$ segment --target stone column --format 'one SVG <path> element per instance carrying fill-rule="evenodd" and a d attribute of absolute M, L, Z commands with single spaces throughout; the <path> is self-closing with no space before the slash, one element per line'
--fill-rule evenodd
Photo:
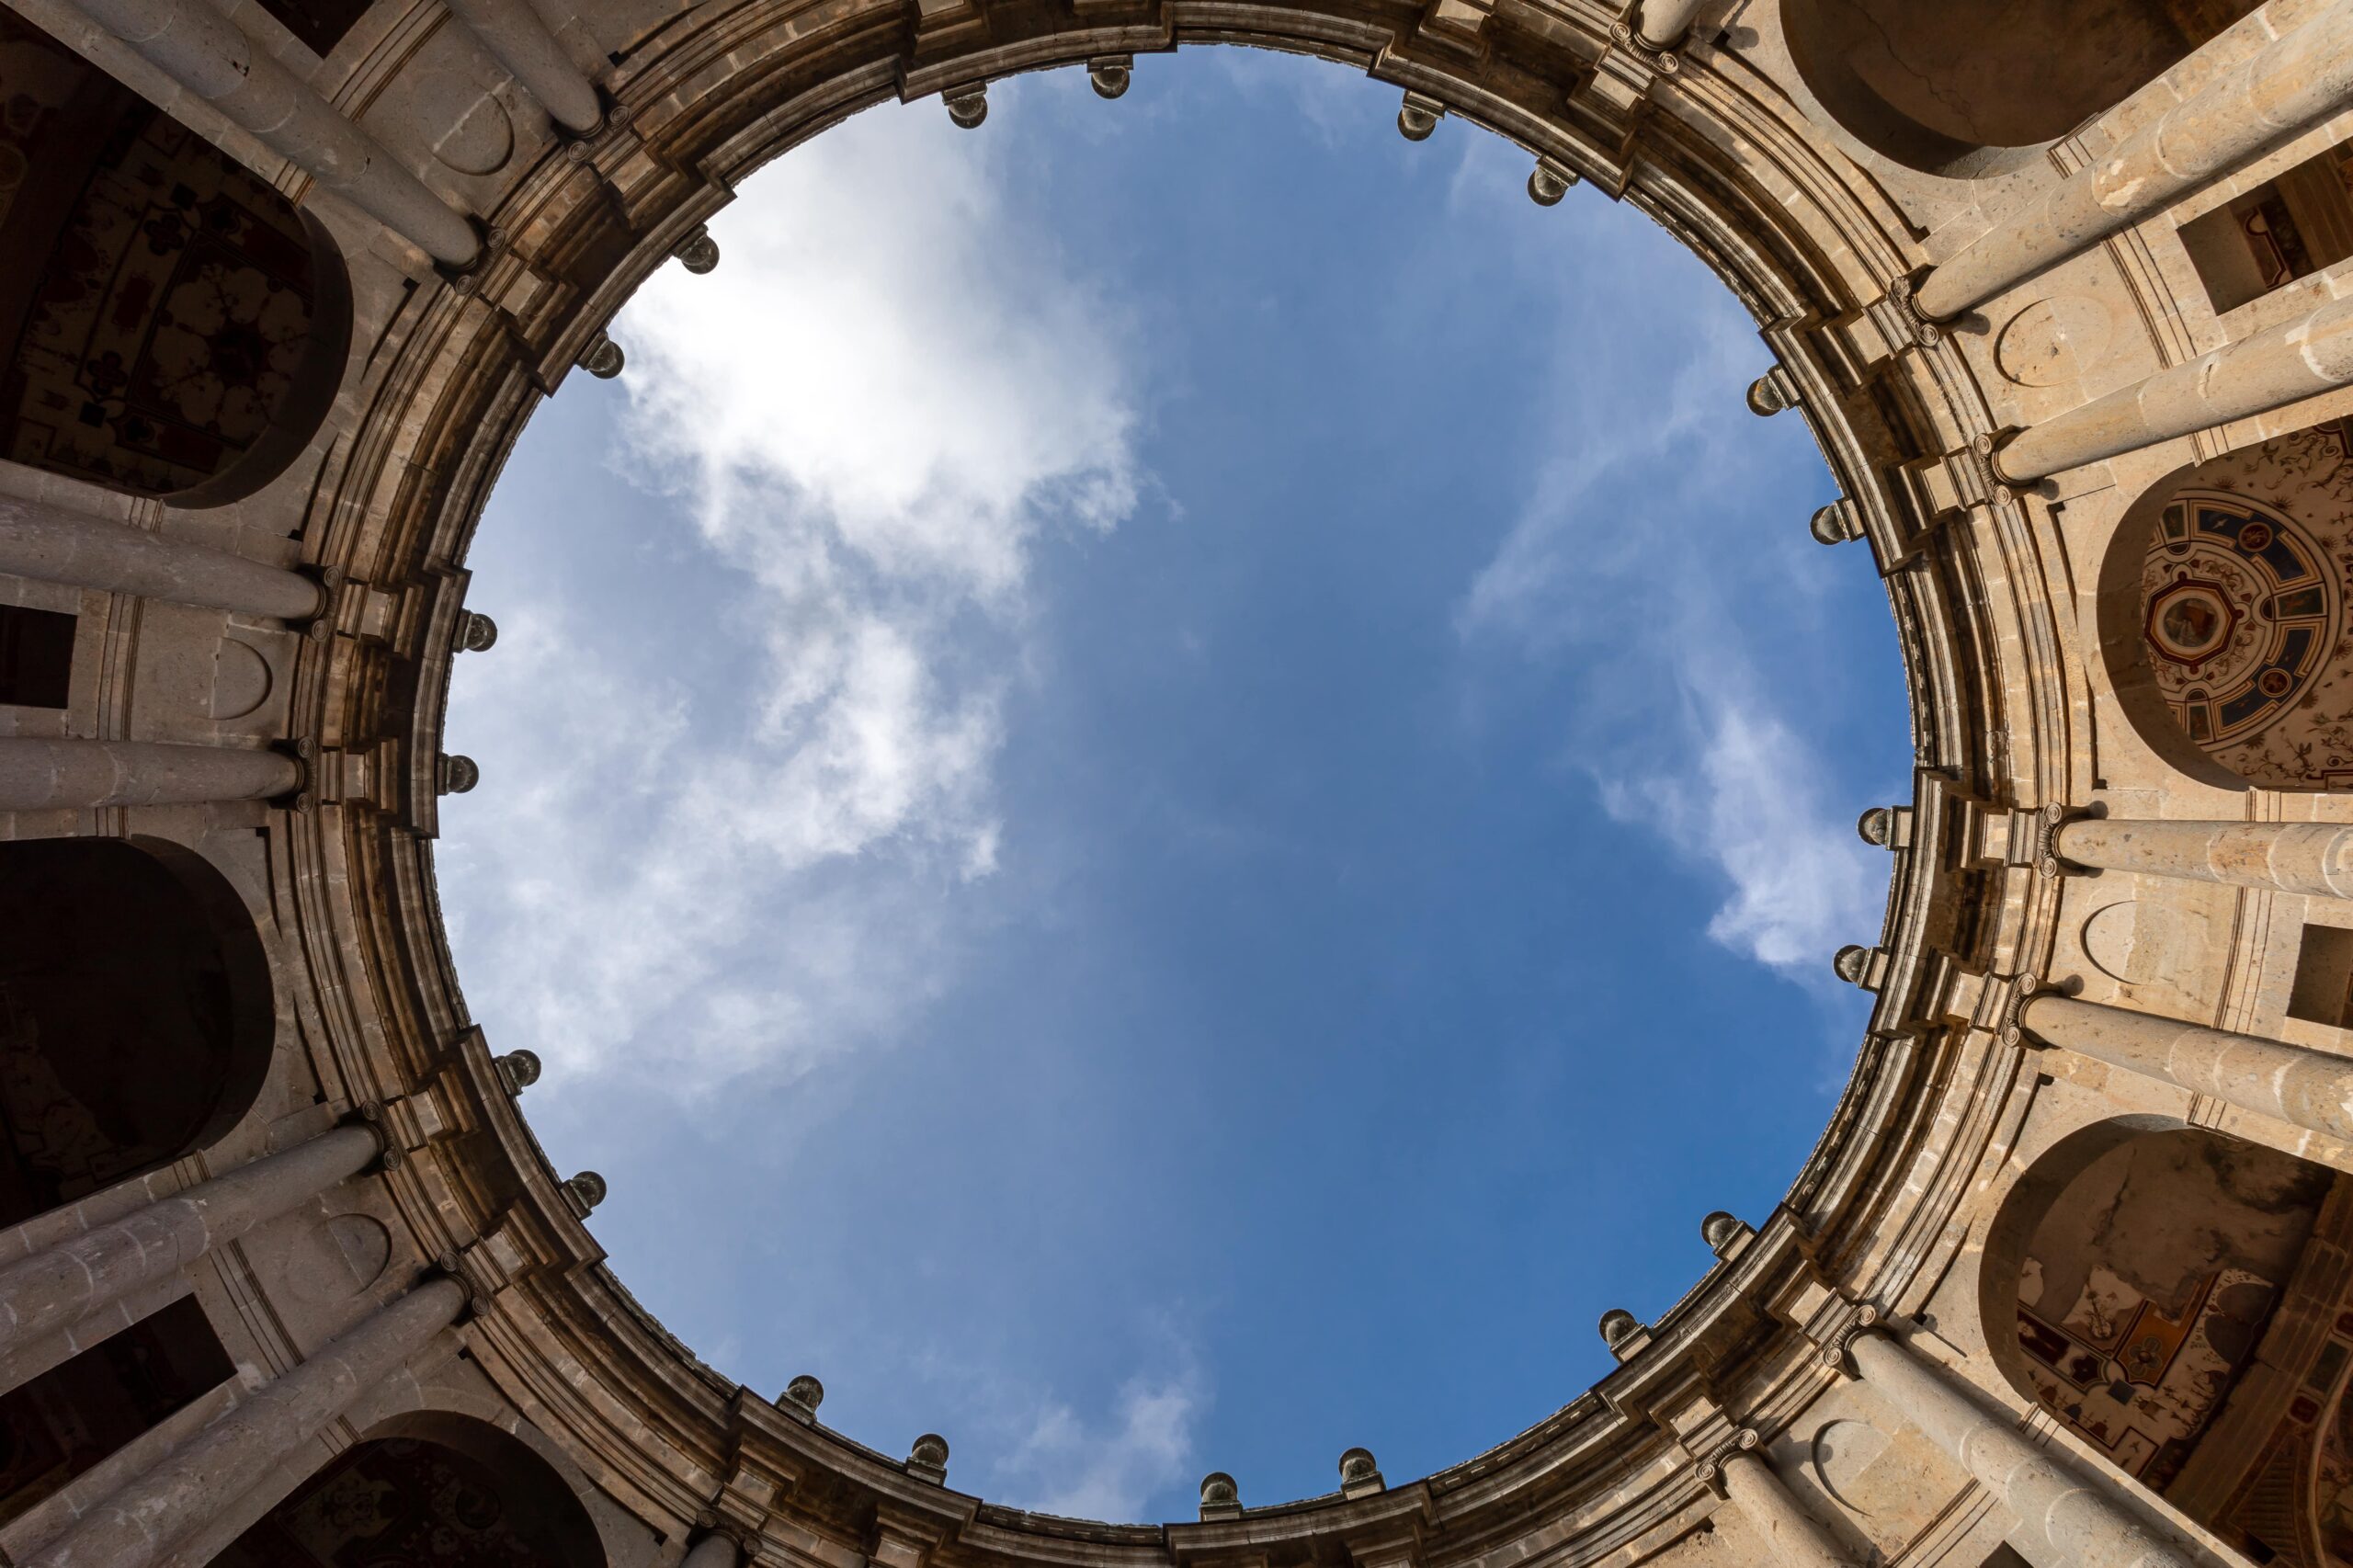
<path fill-rule="evenodd" d="M 477 256 L 481 244 L 470 222 L 429 189 L 369 133 L 361 130 L 204 0 L 75 0 L 84 11 L 181 86 L 214 107 L 276 153 L 442 262 L 463 266 Z"/>
<path fill-rule="evenodd" d="M 2024 1439 L 2010 1415 L 1992 1415 L 1946 1374 L 1887 1335 L 1873 1330 L 1858 1335 L 1848 1346 L 1859 1381 L 1885 1404 L 1889 1414 L 1913 1424 L 1961 1466 L 2020 1522 L 2022 1531 L 2050 1549 L 2027 1554 L 2046 1568 L 2195 1568 L 2195 1559 L 2156 1535 L 2112 1499 L 2114 1491 L 2129 1483 L 2121 1478 L 2085 1477 L 2063 1458 Z"/>
<path fill-rule="evenodd" d="M 2034 426 L 1995 451 L 1992 461 L 1999 478 L 2018 485 L 2177 437 L 2261 414 L 2353 381 L 2353 295 L 2320 306 L 2300 319 L 2217 348 L 2192 360 L 2163 369 L 2097 400 Z"/>
<path fill-rule="evenodd" d="M 1812 1516 L 1779 1479 L 1768 1461 L 1753 1451 L 1734 1449 L 1718 1462 L 1726 1496 L 1768 1542 L 1778 1562 L 1789 1568 L 1854 1568 L 1853 1560 L 1839 1548 L 1822 1523 Z"/>
<path fill-rule="evenodd" d="M 740 1550 L 730 1538 L 720 1534 L 712 1534 L 706 1537 L 688 1551 L 678 1568 L 740 1568 L 742 1558 Z"/>
<path fill-rule="evenodd" d="M 575 65 L 527 0 L 449 0 L 449 8 L 466 23 L 485 47 L 556 119 L 574 131 L 585 134 L 602 127 L 604 112 L 591 82 Z"/>
<path fill-rule="evenodd" d="M 2151 874 L 2315 896 L 2353 897 L 2353 825 L 2200 821 L 2084 820 L 2063 823 L 2052 835 L 2052 849 L 2061 859 L 2084 867 Z"/>
<path fill-rule="evenodd" d="M 1643 0 L 1636 20 L 1637 35 L 1644 45 L 1655 50 L 1667 50 L 1679 41 L 1707 0 Z"/>
<path fill-rule="evenodd" d="M 326 601 L 323 588 L 304 576 L 222 551 L 160 537 L 130 526 L 34 502 L 0 496 L 0 572 L 26 578 L 291 620 L 304 620 L 319 613 Z"/>
<path fill-rule="evenodd" d="M 399 1369 L 456 1319 L 467 1301 L 466 1290 L 456 1280 L 440 1277 L 407 1292 L 225 1414 L 167 1459 L 128 1483 L 85 1516 L 75 1528 L 32 1558 L 27 1568 L 149 1568 L 189 1532 L 308 1448 L 317 1434 L 369 1388 Z"/>
<path fill-rule="evenodd" d="M 2172 206 L 2206 185 L 2238 170 L 2263 153 L 2353 105 L 2353 2 L 2334 0 L 2317 17 L 2213 78 L 2201 89 L 2027 205 L 1999 218 L 1990 232 L 1928 273 L 1915 293 L 1915 305 L 1929 320 L 1946 320 Z"/>
<path fill-rule="evenodd" d="M 292 792 L 301 784 L 301 766 L 278 752 L 210 745 L 89 740 L 0 737 L 0 812 L 87 808 L 116 805 L 166 805 L 272 797 Z"/>
<path fill-rule="evenodd" d="M 2277 1041 L 2047 993 L 2029 997 L 2018 1015 L 2021 1027 L 2045 1042 L 2342 1142 L 2353 1142 L 2353 1060 Z"/>
<path fill-rule="evenodd" d="M 340 1128 L 160 1199 L 0 1269 L 0 1352 L 71 1327 L 108 1304 L 195 1261 L 209 1250 L 286 1212 L 369 1165 L 383 1147 L 377 1132 L 367 1126 Z"/>

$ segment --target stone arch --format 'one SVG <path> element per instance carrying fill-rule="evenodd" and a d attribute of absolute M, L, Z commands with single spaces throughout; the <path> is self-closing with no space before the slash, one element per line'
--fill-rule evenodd
<path fill-rule="evenodd" d="M 193 851 L 157 840 L 36 839 L 0 845 L 0 927 L 11 935 L 0 950 L 0 1224 L 14 1224 L 99 1188 L 169 1163 L 218 1139 L 255 1102 L 268 1071 L 276 1032 L 270 966 L 251 915 L 227 879 Z"/>
<path fill-rule="evenodd" d="M 2353 1185 L 2336 1172 L 2283 1152 L 2164 1116 L 2133 1114 L 2079 1128 L 2040 1156 L 2007 1194 L 1988 1230 L 1978 1288 L 1988 1351 L 2014 1391 L 2054 1417 L 2093 1452 L 2244 1549 L 2253 1541 L 2279 1553 L 2278 1527 L 2247 1513 L 2246 1478 L 2290 1425 L 2288 1392 L 2308 1371 L 2315 1337 L 2339 1311 Z"/>
<path fill-rule="evenodd" d="M 1972 5 L 1921 6 L 1907 0 L 1782 0 L 1781 15 L 1792 62 L 1836 124 L 1874 152 L 1916 170 L 1963 176 L 1998 172 L 2110 108 L 2253 10 L 2259 0 L 1983 0 Z"/>
<path fill-rule="evenodd" d="M 273 1507 L 213 1560 L 219 1568 L 334 1568 L 358 1547 L 369 1561 L 451 1564 L 496 1563 L 502 1568 L 603 1568 L 608 1556 L 586 1507 L 562 1474 L 527 1443 L 488 1421 L 444 1411 L 422 1409 L 383 1420 Z"/>
<path fill-rule="evenodd" d="M 0 185 L 6 187 L 0 222 L 0 457 L 119 491 L 194 507 L 227 504 L 267 485 L 306 448 L 331 405 L 347 360 L 352 308 L 341 256 L 323 226 L 208 141 L 113 80 L 13 11 L 0 11 L 0 95 L 19 106 L 0 132 Z"/>
<path fill-rule="evenodd" d="M 2353 417 L 2327 421 L 2177 471 L 2144 493 L 2120 521 L 2100 566 L 2097 614 L 2103 659 L 2124 715 L 2150 748 L 2189 777 L 2225 788 L 2324 791 L 2353 788 Z"/>
<path fill-rule="evenodd" d="M 634 1557 L 625 1514 L 583 1469 L 580 1462 L 535 1422 L 519 1417 L 514 1408 L 479 1385 L 437 1378 L 428 1384 L 405 1383 L 397 1396 L 388 1387 L 371 1405 L 380 1414 L 369 1436 L 410 1430 L 428 1435 L 449 1424 L 491 1428 L 531 1452 L 582 1505 L 597 1530 L 606 1562 L 631 1562 Z"/>

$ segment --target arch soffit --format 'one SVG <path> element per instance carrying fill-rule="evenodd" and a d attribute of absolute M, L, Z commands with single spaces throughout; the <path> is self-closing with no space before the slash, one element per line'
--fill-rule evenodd
<path fill-rule="evenodd" d="M 265 933 L 267 912 L 256 909 L 248 892 L 200 850 L 161 837 L 135 835 L 125 841 L 152 858 L 189 895 L 218 948 L 229 988 L 232 1074 L 216 1114 L 198 1136 L 199 1150 L 215 1143 L 259 1107 L 266 1084 L 275 1066 L 282 979 Z"/>
<path fill-rule="evenodd" d="M 2189 1129 L 2188 1121 L 2171 1115 L 2140 1113 L 2102 1118 L 2086 1123 L 2051 1142 L 2012 1182 L 1987 1217 L 1981 1249 L 1978 1281 L 1979 1311 L 1989 1355 L 2008 1385 L 2032 1402 L 2028 1359 L 2014 1335 L 1997 1330 L 2017 1317 L 2019 1276 L 2036 1231 L 2070 1186 L 2106 1155 L 2145 1136 Z"/>
<path fill-rule="evenodd" d="M 227 1039 L 223 1042 L 230 1067 L 218 1105 L 181 1154 L 199 1153 L 214 1145 L 258 1108 L 266 1084 L 275 1066 L 282 978 L 264 933 L 267 915 L 256 909 L 248 893 L 201 849 L 164 836 L 136 835 L 122 838 L 101 836 L 11 841 L 21 846 L 75 846 L 95 853 L 131 856 L 151 864 L 184 897 L 202 939 L 218 956 L 228 994 Z"/>
<path fill-rule="evenodd" d="M 577 1511 L 576 1528 L 593 1536 L 606 1563 L 623 1560 L 631 1543 L 616 1537 L 605 1510 L 594 1506 L 595 1487 L 577 1463 L 541 1431 L 494 1401 L 473 1392 L 436 1386 L 421 1392 L 410 1409 L 383 1412 L 358 1434 L 356 1444 L 389 1438 L 410 1438 L 434 1443 L 465 1455 L 498 1473 L 525 1472 L 518 1478 L 557 1506 Z M 584 1560 L 580 1568 L 595 1568 Z"/>
<path fill-rule="evenodd" d="M 684 231 L 725 203 L 732 180 L 861 107 L 904 93 L 904 11 L 873 7 L 814 33 L 784 0 L 692 12 L 652 38 L 614 83 L 634 120 L 581 160 L 548 155 L 523 176 L 495 216 L 515 243 L 464 287 L 426 289 L 388 325 L 375 381 L 349 400 L 365 412 L 322 480 L 309 526 L 324 561 L 374 584 L 452 576 L 498 469 L 535 402 Z M 1852 367 L 1790 327 L 1853 312 L 1878 295 L 1882 279 L 1864 273 L 1906 254 L 1885 202 L 1817 151 L 1784 105 L 1725 79 L 1692 70 L 1668 88 L 1659 150 L 1625 170 L 1625 192 L 1700 254 L 1758 314 L 1809 392 L 1808 416 L 1848 493 L 1903 515 L 1873 457 L 1887 432 L 1856 429 Z M 411 833 L 381 834 L 358 812 L 297 815 L 292 895 L 323 999 L 333 1052 L 354 1097 L 386 1096 L 455 1061 L 478 1116 L 496 1132 L 505 1174 L 429 1149 L 430 1161 L 484 1233 L 524 1187 L 506 1220 L 547 1262 L 594 1263 L 595 1244 L 556 1201 L 545 1160 L 503 1093 L 457 1046 L 464 1016 L 431 889 L 429 800 L 408 802 Z M 2034 573 L 2004 572 L 2005 602 L 1944 585 L 1959 556 L 1980 546 L 1956 520 L 1918 541 L 1914 567 L 1891 581 L 1926 745 L 1946 769 L 1983 778 L 1991 792 L 2050 788 L 2071 703 L 2055 625 Z M 710 1460 L 728 1450 L 733 1389 L 665 1335 L 600 1267 L 567 1267 L 526 1292 L 549 1342 L 597 1371 L 608 1396 L 630 1400 L 648 1442 L 621 1443 L 528 1335 L 507 1336 L 512 1371 L 555 1426 L 689 1518 Z M 1810 1169 L 1840 1167 L 1850 1218 L 1879 1233 L 1906 1228 L 1893 1206 L 1919 1201 L 1898 1175 L 1926 1157 L 1956 1173 L 1938 1201 L 1950 1207 L 1998 1131 L 1992 1111 L 2009 1096 L 2008 1070 L 1954 1074 L 1938 1063 L 1952 1047 L 1917 1030 L 1902 1049 L 1869 1050 Z M 1382 9 L 1351 31 L 1313 6 L 1268 6 L 1213 37 L 1313 52 L 1412 85 L 1616 186 L 1620 175 L 1606 128 L 1519 106 L 1469 68 L 1369 51 L 1408 22 Z M 1571 1454 L 1629 1429 L 1589 1394 L 1524 1436 L 1433 1480 L 1468 1502 L 1527 1485 L 1559 1494 Z M 1949 345 L 1907 353 L 1870 372 L 1921 428 L 1911 439 L 1939 451 L 1992 418 Z M 369 683 L 329 676 L 345 647 L 306 647 L 296 695 L 297 733 L 369 734 L 378 715 L 347 706 Z M 571 290 L 520 288 L 531 267 L 560 268 L 627 210 L 628 249 Z M 415 1175 L 418 1159 L 392 1185 L 428 1256 L 477 1239 L 452 1233 Z M 1133 30 L 1077 28 L 1031 46 L 1023 66 L 1071 62 L 1135 40 Z M 824 1460 L 885 1494 L 906 1484 L 892 1462 L 826 1435 Z M 446 676 L 450 639 L 411 624 L 399 649 L 432 684 Z M 1918 1004 L 1926 975 L 1912 971 L 1883 989 L 1878 1012 L 1891 1025 Z M 1959 736 L 2016 731 L 2001 776 L 1961 749 Z M 1974 1139 L 1931 1144 L 1954 1098 L 1978 1102 Z M 1891 907 L 1922 906 L 1942 869 L 1915 854 L 1899 870 L 1916 892 Z M 1696 1327 L 1732 1303 L 1704 1285 L 1678 1311 Z M 1002 68 L 965 56 L 926 67 L 941 83 Z M 1563 23 L 1596 51 L 1607 18 L 1580 6 Z M 1927 1252 L 1896 1249 L 1881 1281 L 1896 1290 Z M 861 61 L 836 49 L 862 28 L 888 36 Z M 2047 920 L 2001 938 L 2018 950 L 2048 943 Z M 365 989 L 340 983 L 347 962 L 373 972 Z M 328 868 L 348 867 L 350 905 L 342 904 Z M 790 65 L 831 51 L 838 58 L 795 79 Z M 1997 717 L 2020 696 L 2031 711 L 2015 727 Z M 2040 629 L 2025 656 L 2003 629 Z M 1796 189 L 1768 186 L 1745 153 Z M 479 300 L 517 301 L 503 317 Z"/>

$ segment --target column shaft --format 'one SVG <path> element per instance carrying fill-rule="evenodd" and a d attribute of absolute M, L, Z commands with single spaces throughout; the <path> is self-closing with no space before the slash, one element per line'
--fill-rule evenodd
<path fill-rule="evenodd" d="M 528 0 L 449 0 L 450 7 L 553 118 L 576 132 L 590 132 L 601 126 L 604 113 L 592 83 L 574 63 Z"/>
<path fill-rule="evenodd" d="M 1728 1498 L 1768 1540 L 1778 1562 L 1789 1568 L 1853 1568 L 1853 1560 L 1841 1550 L 1826 1529 L 1785 1486 L 1768 1461 L 1755 1453 L 1735 1450 L 1722 1461 L 1722 1475 Z"/>
<path fill-rule="evenodd" d="M 2204 87 L 2027 205 L 1998 219 L 1991 231 L 1929 272 L 1914 297 L 1920 312 L 1933 320 L 1946 320 L 2165 210 L 2203 186 L 2233 173 L 2270 149 L 2353 105 L 2353 3 L 2338 0 L 2311 20 L 2218 75 Z"/>
<path fill-rule="evenodd" d="M 2171 438 L 2266 412 L 2353 381 L 2353 295 L 2320 306 L 2302 318 L 2225 346 L 2032 426 L 1994 453 L 1994 465 L 2002 480 L 2021 484 Z"/>
<path fill-rule="evenodd" d="M 77 0 L 84 10 L 165 74 L 328 187 L 445 263 L 460 266 L 473 259 L 481 246 L 471 223 L 398 162 L 390 152 L 251 40 L 233 23 L 203 0 Z"/>
<path fill-rule="evenodd" d="M 1859 1335 L 1849 1346 L 1861 1384 L 1884 1403 L 1890 1414 L 1909 1421 L 1955 1460 L 2020 1522 L 2023 1531 L 2049 1546 L 2050 1555 L 2029 1553 L 2047 1568 L 2193 1568 L 2194 1560 L 2172 1544 L 2163 1540 L 2112 1500 L 2111 1492 L 2128 1483 L 2118 1477 L 2107 1484 L 2077 1473 L 2066 1460 L 2024 1439 L 2010 1418 L 1992 1415 L 1942 1372 L 1883 1333 Z"/>
<path fill-rule="evenodd" d="M 373 1129 L 355 1126 L 336 1130 L 155 1201 L 0 1270 L 0 1351 L 69 1327 L 102 1307 L 193 1262 L 210 1249 L 286 1211 L 364 1168 L 382 1148 Z"/>
<path fill-rule="evenodd" d="M 277 752 L 209 745 L 87 740 L 0 737 L 0 812 L 98 807 L 113 805 L 160 805 L 267 798 L 291 792 L 301 785 L 299 763 Z"/>
<path fill-rule="evenodd" d="M 722 1535 L 714 1534 L 706 1537 L 688 1551 L 678 1568 L 739 1568 L 742 1561 L 741 1552 L 733 1540 Z"/>
<path fill-rule="evenodd" d="M 1666 50 L 1680 40 L 1707 0 L 1643 0 L 1636 21 L 1637 33 L 1643 42 L 1653 49 Z"/>
<path fill-rule="evenodd" d="M 2051 994 L 2030 996 L 2020 1014 L 2021 1026 L 2046 1042 L 2341 1141 L 2353 1141 L 2353 1061 L 2302 1047 Z"/>
<path fill-rule="evenodd" d="M 2086 867 L 2159 875 L 2316 896 L 2353 897 L 2353 824 L 2138 820 L 2077 820 L 2063 824 L 2053 836 L 2052 848 L 2061 858 Z"/>
<path fill-rule="evenodd" d="M 32 1559 L 29 1568 L 147 1568 L 217 1510 L 241 1497 L 306 1445 L 362 1392 L 400 1368 L 456 1318 L 466 1302 L 465 1290 L 447 1278 L 432 1280 L 405 1294 L 222 1416 L 171 1457 L 129 1483 L 84 1517 L 75 1528 Z"/>
<path fill-rule="evenodd" d="M 0 574 L 291 620 L 308 619 L 324 607 L 324 593 L 317 584 L 297 574 L 221 551 L 156 536 L 129 526 L 38 503 L 0 496 Z"/>

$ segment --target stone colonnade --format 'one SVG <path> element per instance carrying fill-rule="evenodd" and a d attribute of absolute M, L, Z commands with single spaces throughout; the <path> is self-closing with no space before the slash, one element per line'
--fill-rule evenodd
<path fill-rule="evenodd" d="M 678 1568 L 740 1568 L 743 1559 L 741 1551 L 731 1539 L 723 1535 L 713 1534 L 706 1537 L 689 1550 Z"/>
<path fill-rule="evenodd" d="M 2353 1062 L 2325 1051 L 2045 992 L 2029 997 L 2019 1011 L 2018 1025 L 2047 1045 L 2056 1046 L 2340 1142 L 2353 1142 Z"/>
<path fill-rule="evenodd" d="M 229 119 L 320 183 L 446 265 L 471 263 L 482 247 L 472 223 L 401 165 L 395 156 L 219 12 L 199 0 L 78 0 L 88 15 L 179 85 L 220 109 Z"/>
<path fill-rule="evenodd" d="M 1680 40 L 1708 0 L 1643 0 L 1636 18 L 1636 31 L 1643 43 L 1655 50 L 1668 50 Z"/>
<path fill-rule="evenodd" d="M 383 1149 L 381 1136 L 371 1126 L 346 1126 L 142 1206 L 0 1269 L 0 1393 L 17 1385 L 26 1374 L 17 1354 L 45 1339 L 66 1334 L 145 1288 L 179 1272 L 214 1248 L 290 1210 L 367 1168 Z M 120 1324 L 107 1319 L 100 1325 L 108 1331 Z"/>
<path fill-rule="evenodd" d="M 2051 846 L 2058 858 L 2077 867 L 2172 877 L 2314 896 L 2353 897 L 2353 824 L 2206 821 L 2077 819 L 2063 823 L 2052 832 Z"/>
<path fill-rule="evenodd" d="M 389 151 L 220 12 L 189 0 L 77 0 L 89 16 L 180 86 L 211 105 L 279 156 L 445 265 L 463 267 L 480 256 L 483 245 L 475 222 L 428 188 Z M 600 131 L 607 119 L 597 90 L 526 0 L 452 0 L 450 8 L 563 129 L 582 137 Z"/>
<path fill-rule="evenodd" d="M 1984 1396 L 1881 1329 L 1866 1327 L 1845 1343 L 1840 1359 L 1874 1400 L 1890 1425 L 1909 1423 L 1965 1470 L 2019 1524 L 2016 1538 L 2039 1568 L 2197 1568 L 2200 1560 L 2153 1531 L 2118 1499 L 2131 1483 L 2104 1471 L 2086 1471 L 2020 1434 L 2015 1412 L 1984 1403 Z M 1743 1445 L 1729 1449 L 1701 1471 L 1719 1478 L 1726 1499 L 1767 1542 L 1781 1568 L 1857 1568 L 1859 1562 L 1790 1490 L 1763 1455 Z"/>
<path fill-rule="evenodd" d="M 587 135 L 601 130 L 605 116 L 595 87 L 572 61 L 527 0 L 451 0 L 450 7 L 556 121 L 575 134 Z"/>
<path fill-rule="evenodd" d="M 303 772 L 296 759 L 278 751 L 199 744 L 120 741 L 0 737 L 0 812 L 190 804 L 288 796 L 300 788 Z"/>
<path fill-rule="evenodd" d="M 2336 1141 L 2353 1142 L 2353 1061 L 2306 1047 L 2048 992 L 2029 995 L 2018 1009 L 2018 1025 L 2036 1040 Z M 2063 862 L 2083 869 L 2161 876 L 2309 896 L 2353 897 L 2353 826 L 2333 824 L 2081 819 L 2062 823 L 2052 832 L 2050 847 Z"/>
<path fill-rule="evenodd" d="M 28 1568 L 149 1568 L 223 1506 L 243 1496 L 378 1383 L 401 1369 L 465 1310 L 469 1293 L 456 1279 L 441 1276 L 419 1284 L 256 1392 L 81 1517 L 63 1535 L 28 1559 Z"/>
<path fill-rule="evenodd" d="M 325 593 L 319 584 L 297 573 L 260 563 L 230 552 L 161 537 L 130 526 L 47 505 L 0 496 L 0 573 L 30 579 L 292 621 L 308 620 L 325 608 Z"/>
<path fill-rule="evenodd" d="M 2082 1474 L 2068 1461 L 2020 1436 L 2014 1413 L 1987 1409 L 1974 1392 L 1894 1338 L 1876 1329 L 1858 1334 L 1847 1347 L 1857 1380 L 1894 1419 L 1908 1422 L 1953 1459 L 2017 1519 L 2029 1558 L 2044 1568 L 2195 1568 L 2199 1560 L 2156 1536 L 2114 1500 L 2122 1478 Z"/>
<path fill-rule="evenodd" d="M 2026 429 L 1993 454 L 1997 476 L 2008 483 L 2024 484 L 2165 441 L 2256 415 L 2353 382 L 2353 296 L 2321 305 L 2302 317 L 2216 348 Z"/>
<path fill-rule="evenodd" d="M 1913 295 L 1916 309 L 1929 320 L 1947 321 L 2167 208 L 2353 105 L 2353 6 L 2329 8 L 2215 78 L 2179 105 L 2017 210 L 2002 215 L 1986 233 L 1928 272 Z"/>
<path fill-rule="evenodd" d="M 1735 1447 L 1713 1463 L 1728 1502 L 1740 1512 L 1768 1544 L 1781 1568 L 1857 1568 L 1853 1558 L 1840 1548 L 1822 1522 L 1812 1515 L 1780 1479 L 1768 1460 L 1748 1449 Z"/>

